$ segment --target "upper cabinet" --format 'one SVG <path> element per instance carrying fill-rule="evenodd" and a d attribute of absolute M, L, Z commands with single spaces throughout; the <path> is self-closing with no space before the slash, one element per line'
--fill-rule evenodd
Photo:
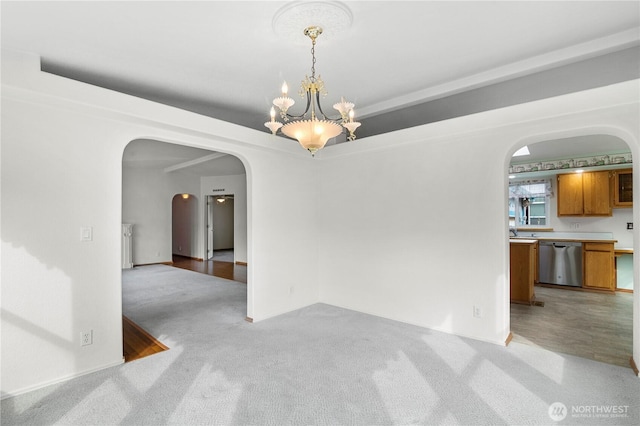
<path fill-rule="evenodd" d="M 583 215 L 584 211 L 583 206 L 583 183 L 582 174 L 561 174 L 557 176 L 558 181 L 557 208 L 557 216 L 566 216 Z"/>
<path fill-rule="evenodd" d="M 611 195 L 611 183 L 612 175 L 610 171 L 597 171 L 593 172 L 562 174 L 558 174 L 557 209 L 557 216 L 612 216 Z"/>
<path fill-rule="evenodd" d="M 619 208 L 632 207 L 633 203 L 633 188 L 632 169 L 622 169 L 613 171 L 614 180 L 613 191 L 613 207 Z"/>

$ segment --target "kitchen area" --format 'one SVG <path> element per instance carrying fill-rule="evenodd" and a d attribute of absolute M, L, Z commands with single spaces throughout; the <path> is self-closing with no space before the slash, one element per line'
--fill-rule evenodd
<path fill-rule="evenodd" d="M 509 216 L 511 323 L 513 340 L 545 347 L 550 350 L 629 367 L 632 349 L 633 283 L 633 204 L 632 159 L 628 147 L 619 139 L 603 135 L 544 142 L 527 147 L 524 156 L 514 154 L 509 170 Z"/>

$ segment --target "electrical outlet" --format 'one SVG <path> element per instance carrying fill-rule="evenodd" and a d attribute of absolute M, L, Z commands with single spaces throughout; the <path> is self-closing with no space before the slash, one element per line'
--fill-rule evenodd
<path fill-rule="evenodd" d="M 93 231 L 92 227 L 88 226 L 83 226 L 82 228 L 81 226 L 81 231 L 80 240 L 83 242 L 89 242 L 93 240 Z"/>
<path fill-rule="evenodd" d="M 474 306 L 473 309 L 473 316 L 476 318 L 482 318 L 483 314 L 482 308 L 478 306 Z"/>
<path fill-rule="evenodd" d="M 90 345 L 93 343 L 93 332 L 94 331 L 90 330 L 89 331 L 81 332 L 81 346 L 85 346 Z"/>
<path fill-rule="evenodd" d="M 633 222 L 627 222 L 627 230 L 633 230 Z"/>

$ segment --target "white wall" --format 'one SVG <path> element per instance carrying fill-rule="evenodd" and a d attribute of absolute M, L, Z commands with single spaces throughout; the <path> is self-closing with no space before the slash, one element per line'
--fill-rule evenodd
<path fill-rule="evenodd" d="M 323 171 L 320 199 L 320 264 L 321 300 L 327 303 L 444 331 L 499 343 L 504 342 L 509 330 L 505 309 L 509 288 L 505 285 L 508 271 L 503 252 L 506 238 L 502 221 L 505 217 L 506 207 L 503 201 L 502 150 L 493 135 L 478 133 L 455 138 L 429 138 L 423 130 L 417 141 L 328 161 Z M 404 134 L 377 138 L 382 144 L 407 139 Z M 483 307 L 484 319 L 472 317 L 473 305 Z"/>
<path fill-rule="evenodd" d="M 134 265 L 168 262 L 172 262 L 172 200 L 175 195 L 184 193 L 199 194 L 199 178 L 178 172 L 166 173 L 160 168 L 148 168 L 122 167 L 122 217 L 123 223 L 133 223 L 133 259 Z M 201 244 L 198 239 L 194 244 L 195 253 L 184 255 L 202 258 Z M 194 236 L 198 238 L 200 234 L 196 232 Z"/>
<path fill-rule="evenodd" d="M 550 198 L 551 220 L 550 224 L 554 231 L 563 232 L 612 232 L 614 240 L 617 240 L 616 247 L 620 247 L 633 248 L 633 231 L 626 229 L 627 222 L 633 222 L 633 208 L 614 208 L 612 217 L 557 217 L 557 197 Z M 571 228 L 574 223 L 578 223 L 579 229 Z"/>

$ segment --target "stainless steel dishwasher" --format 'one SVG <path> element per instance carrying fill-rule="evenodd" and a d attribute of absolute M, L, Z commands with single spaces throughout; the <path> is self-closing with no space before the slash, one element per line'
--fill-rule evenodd
<path fill-rule="evenodd" d="M 580 287 L 582 284 L 582 243 L 578 242 L 544 241 L 539 241 L 539 282 L 544 283 Z"/>

